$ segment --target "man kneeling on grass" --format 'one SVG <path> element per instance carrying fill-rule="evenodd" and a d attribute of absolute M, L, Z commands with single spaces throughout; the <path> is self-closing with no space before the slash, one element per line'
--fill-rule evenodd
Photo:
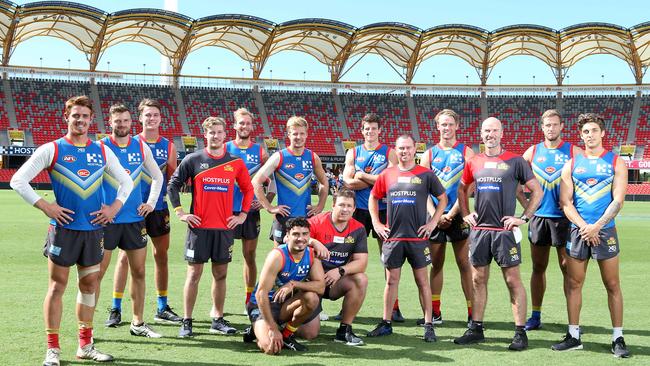
<path fill-rule="evenodd" d="M 310 239 L 310 225 L 306 218 L 298 217 L 290 219 L 286 222 L 286 228 L 285 244 L 273 249 L 268 255 L 261 271 L 260 277 L 247 308 L 252 327 L 244 331 L 244 342 L 252 342 L 256 337 L 258 346 L 265 354 L 278 354 L 282 348 L 298 351 L 304 351 L 308 348 L 296 341 L 294 333 L 301 324 L 309 322 L 319 304 L 319 296 L 323 296 L 325 285 L 323 268 L 319 259 L 315 257 L 313 249 L 308 246 Z"/>

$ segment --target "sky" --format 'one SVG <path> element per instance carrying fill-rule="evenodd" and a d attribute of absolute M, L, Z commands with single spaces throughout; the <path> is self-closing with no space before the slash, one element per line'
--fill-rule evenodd
<path fill-rule="evenodd" d="M 245 14 L 263 18 L 276 23 L 303 18 L 324 18 L 344 22 L 357 27 L 378 22 L 402 22 L 424 29 L 439 25 L 460 23 L 491 30 L 515 24 L 535 24 L 557 29 L 585 22 L 605 22 L 627 27 L 650 21 L 650 3 L 643 1 L 564 0 L 528 1 L 497 0 L 487 1 L 402 1 L 332 0 L 328 1 L 178 0 L 178 12 L 194 19 L 217 14 Z M 65 41 L 49 37 L 35 37 L 15 46 L 10 61 L 11 65 L 88 69 L 87 57 Z M 627 63 L 611 55 L 593 55 L 582 60 L 568 70 L 569 80 L 564 84 L 634 84 L 634 77 Z M 231 52 L 217 47 L 204 47 L 188 55 L 181 74 L 235 77 L 253 77 L 249 64 Z M 160 71 L 161 55 L 151 47 L 137 43 L 122 43 L 108 49 L 99 61 L 98 70 L 155 73 Z M 492 71 L 488 80 L 490 85 L 509 84 L 556 84 L 555 78 L 549 66 L 532 56 L 512 56 L 497 64 Z M 331 80 L 326 66 L 307 54 L 293 51 L 285 51 L 269 57 L 261 78 L 304 80 Z M 442 55 L 424 60 L 414 77 L 413 83 L 432 84 L 480 84 L 479 77 L 475 69 L 458 57 Z M 346 73 L 341 81 L 376 82 L 404 82 L 380 56 L 367 55 Z M 134 8 L 164 8 L 164 0 L 95 0 L 78 2 L 109 12 Z M 643 83 L 650 83 L 650 73 L 646 73 Z M 19 5 L 29 2 L 17 1 Z"/>

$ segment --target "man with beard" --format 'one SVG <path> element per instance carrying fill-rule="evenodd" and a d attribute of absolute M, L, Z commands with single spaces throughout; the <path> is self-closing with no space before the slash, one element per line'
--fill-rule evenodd
<path fill-rule="evenodd" d="M 611 322 L 613 327 L 611 349 L 614 356 L 626 358 L 630 356 L 623 337 L 623 296 L 621 291 L 619 273 L 619 242 L 614 219 L 620 211 L 624 203 L 627 186 L 628 171 L 624 161 L 611 152 L 604 149 L 605 124 L 603 118 L 593 113 L 589 113 L 578 116 L 578 124 L 585 147 L 585 153 L 574 156 L 563 168 L 561 178 L 560 201 L 565 214 L 572 223 L 570 242 L 566 243 L 567 259 L 567 291 L 568 331 L 563 341 L 552 346 L 552 350 L 563 351 L 583 348 L 580 338 L 579 320 L 582 302 L 582 290 L 590 257 L 597 260 L 602 280 L 606 288 Z"/>
<path fill-rule="evenodd" d="M 169 182 L 168 193 L 176 214 L 181 221 L 188 224 L 185 248 L 185 258 L 188 263 L 186 280 L 184 288 L 184 314 L 179 334 L 181 338 L 193 336 L 192 315 L 197 296 L 198 288 L 204 265 L 208 260 L 212 260 L 212 276 L 217 288 L 222 290 L 212 294 L 213 307 L 216 313 L 211 328 L 223 334 L 232 335 L 237 331 L 223 317 L 226 288 L 227 265 L 232 259 L 233 229 L 245 221 L 253 199 L 253 190 L 246 166 L 242 160 L 227 153 L 224 142 L 226 135 L 226 123 L 222 118 L 208 117 L 202 124 L 206 141 L 206 149 L 186 156 L 179 165 Z M 183 185 L 189 178 L 192 183 L 192 199 L 189 213 L 185 213 L 181 204 L 179 193 Z M 243 196 L 241 212 L 235 216 L 232 210 L 235 184 L 239 186 Z"/>
<path fill-rule="evenodd" d="M 284 239 L 286 243 L 275 248 L 268 254 L 260 274 L 260 278 L 250 302 L 247 307 L 257 345 L 265 353 L 271 355 L 279 353 L 282 348 L 297 351 L 306 351 L 307 347 L 297 341 L 294 334 L 300 325 L 312 316 L 319 303 L 319 297 L 323 294 L 325 287 L 323 268 L 319 259 L 315 258 L 313 249 L 308 246 L 310 239 L 310 224 L 304 217 L 289 218 L 286 222 L 286 229 L 287 233 Z M 280 330 L 280 324 L 286 325 Z"/>
<path fill-rule="evenodd" d="M 76 300 L 76 310 L 79 332 L 79 346 L 76 354 L 77 358 L 105 362 L 114 360 L 112 356 L 96 349 L 93 340 L 93 322 L 98 284 L 98 274 L 103 256 L 103 225 L 111 223 L 127 199 L 133 187 L 133 182 L 110 149 L 106 149 L 89 139 L 87 133 L 94 116 L 92 102 L 87 96 L 71 97 L 65 104 L 64 115 L 69 130 L 64 137 L 39 147 L 12 177 L 10 185 L 25 201 L 39 209 L 51 219 L 43 254 L 48 258 L 49 284 L 43 307 L 47 339 L 47 350 L 43 366 L 59 366 L 60 360 L 59 329 L 62 315 L 63 297 L 67 284 L 71 265 L 77 265 L 79 291 Z M 49 173 L 56 201 L 51 203 L 40 197 L 28 183 L 46 168 Z M 118 182 L 116 199 L 108 205 L 103 205 L 101 185 L 105 171 Z"/>
<path fill-rule="evenodd" d="M 433 171 L 415 164 L 415 141 L 411 135 L 401 135 L 396 141 L 396 149 L 399 165 L 388 168 L 381 173 L 372 190 L 369 206 L 374 228 L 377 233 L 384 241 L 382 247 L 382 260 L 387 274 L 384 296 L 382 321 L 367 335 L 371 337 L 384 336 L 392 334 L 391 316 L 401 274 L 401 268 L 407 258 L 412 268 L 414 277 L 419 293 L 419 298 L 425 320 L 423 341 L 435 343 L 436 339 L 432 318 L 431 291 L 428 280 L 427 267 L 431 262 L 428 239 L 435 228 L 447 204 L 447 197 L 443 188 Z M 435 196 L 439 203 L 433 216 L 429 218 L 427 214 L 427 200 L 430 195 Z M 379 200 L 387 196 L 387 224 L 382 223 L 379 213 Z"/>
<path fill-rule="evenodd" d="M 543 195 L 539 182 L 535 178 L 530 167 L 522 157 L 506 151 L 500 145 L 503 134 L 502 124 L 498 119 L 491 117 L 482 122 L 481 135 L 485 148 L 485 152 L 476 156 L 468 162 L 463 173 L 458 192 L 458 201 L 465 222 L 471 225 L 469 256 L 472 267 L 472 282 L 473 298 L 472 321 L 463 336 L 453 340 L 455 344 L 465 345 L 484 341 L 483 320 L 487 299 L 487 286 L 490 270 L 490 263 L 493 258 L 500 267 L 509 292 L 516 332 L 508 349 L 520 352 L 528 347 L 528 339 L 524 329 L 526 310 L 526 294 L 520 276 L 521 251 L 520 247 L 521 233 L 518 227 L 526 223 L 537 207 Z M 530 203 L 520 218 L 514 216 L 516 207 L 516 189 L 518 184 L 524 184 L 531 192 Z M 475 182 L 475 212 L 469 212 L 469 187 Z"/>
<path fill-rule="evenodd" d="M 528 236 L 531 250 L 532 272 L 530 283 L 531 289 L 532 315 L 527 321 L 525 327 L 527 331 L 542 328 L 541 315 L 541 309 L 546 286 L 546 279 L 545 272 L 548 265 L 550 248 L 554 246 L 557 250 L 558 263 L 564 279 L 564 292 L 566 296 L 566 252 L 564 247 L 570 236 L 570 223 L 563 213 L 559 203 L 561 174 L 562 166 L 575 155 L 582 153 L 582 149 L 561 139 L 561 135 L 564 124 L 558 111 L 552 109 L 544 112 L 541 118 L 541 128 L 544 134 L 544 141 L 527 149 L 523 157 L 531 166 L 534 174 L 543 189 L 544 194 L 538 209 L 530 220 L 528 228 Z M 518 190 L 518 200 L 525 209 L 529 203 L 522 190 Z"/>
<path fill-rule="evenodd" d="M 144 220 L 146 216 L 152 212 L 156 203 L 162 184 L 162 175 L 149 147 L 141 141 L 131 138 L 130 134 L 132 121 L 130 112 L 123 104 L 112 105 L 109 111 L 112 134 L 99 142 L 109 148 L 118 158 L 122 166 L 133 181 L 134 188 L 124 205 L 112 223 L 105 227 L 104 234 L 104 257 L 101 264 L 99 276 L 100 284 L 110 263 L 112 251 L 117 248 L 121 249 L 128 259 L 131 276 L 130 289 L 131 293 L 133 316 L 130 327 L 131 335 L 155 338 L 160 338 L 161 334 L 154 331 L 143 319 L 144 298 L 146 286 L 145 281 L 145 267 L 147 238 Z M 112 202 L 117 194 L 116 183 L 110 176 L 105 175 L 102 186 L 103 190 L 104 202 Z M 151 173 L 152 181 L 152 192 L 149 196 L 147 202 L 143 203 L 141 186 L 141 179 L 142 171 L 145 167 Z M 119 282 L 119 273 L 115 277 Z M 99 298 L 99 288 L 96 296 Z M 118 282 L 115 287 L 121 286 Z"/>

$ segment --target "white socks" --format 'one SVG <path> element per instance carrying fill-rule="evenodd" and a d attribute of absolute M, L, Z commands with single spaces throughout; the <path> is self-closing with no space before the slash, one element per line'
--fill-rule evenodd
<path fill-rule="evenodd" d="M 623 335 L 623 327 L 616 327 L 612 328 L 612 341 L 614 341 L 620 337 L 624 336 Z"/>
<path fill-rule="evenodd" d="M 579 325 L 569 325 L 568 328 L 569 333 L 571 336 L 572 337 L 579 340 L 580 338 L 580 330 Z"/>

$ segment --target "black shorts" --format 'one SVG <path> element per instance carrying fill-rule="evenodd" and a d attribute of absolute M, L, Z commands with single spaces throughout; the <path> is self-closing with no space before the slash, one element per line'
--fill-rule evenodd
<path fill-rule="evenodd" d="M 556 218 L 552 218 L 533 216 L 529 222 L 528 233 L 529 242 L 533 245 L 540 246 L 549 246 L 558 247 L 565 246 L 570 237 L 570 222 L 566 217 Z"/>
<path fill-rule="evenodd" d="M 470 235 L 469 257 L 472 266 L 484 266 L 489 264 L 493 258 L 499 266 L 504 268 L 516 266 L 521 264 L 521 250 L 520 243 L 515 240 L 515 236 L 512 231 L 502 230 L 486 230 L 472 229 Z"/>
<path fill-rule="evenodd" d="M 146 230 L 148 235 L 153 238 L 163 236 L 170 233 L 170 221 L 169 210 L 167 208 L 160 210 L 155 210 L 153 211 L 145 217 L 145 222 Z"/>
<path fill-rule="evenodd" d="M 353 214 L 353 218 L 363 224 L 366 230 L 366 235 L 370 235 L 371 231 L 374 238 L 378 238 L 377 234 L 374 230 L 372 223 L 371 214 L 370 216 L 369 210 L 357 208 Z M 385 225 L 387 221 L 387 212 L 384 208 L 384 210 L 379 210 L 379 218 L 381 222 Z"/>
<path fill-rule="evenodd" d="M 209 260 L 217 264 L 223 264 L 231 262 L 232 258 L 232 253 L 234 241 L 232 230 L 205 229 L 193 228 L 188 228 L 185 246 L 185 260 L 191 263 L 205 263 Z"/>
<path fill-rule="evenodd" d="M 104 229 L 104 248 L 107 250 L 114 250 L 117 248 L 124 250 L 134 250 L 146 247 L 148 240 L 144 220 L 133 223 L 109 224 Z"/>
<path fill-rule="evenodd" d="M 601 229 L 599 233 L 600 243 L 595 246 L 590 246 L 582 241 L 578 227 L 571 227 L 571 240 L 566 243 L 566 250 L 568 255 L 573 258 L 581 260 L 585 260 L 591 258 L 598 260 L 603 260 L 615 257 L 619 254 L 620 250 L 616 227 Z"/>
<path fill-rule="evenodd" d="M 432 233 L 429 239 L 430 242 L 435 243 L 445 244 L 447 242 L 451 242 L 453 243 L 465 240 L 469 237 L 470 229 L 469 224 L 465 223 L 461 215 L 459 214 L 452 218 L 450 226 L 444 229 L 436 228 Z"/>
<path fill-rule="evenodd" d="M 284 244 L 284 237 L 286 233 L 285 224 L 291 217 L 283 216 L 279 215 L 275 215 L 274 219 L 271 226 L 271 231 L 269 239 L 274 241 L 280 245 Z"/>
<path fill-rule="evenodd" d="M 233 229 L 234 235 L 234 239 L 257 239 L 259 235 L 261 222 L 260 219 L 260 212 L 257 210 L 248 212 L 246 220 L 240 225 L 239 225 Z M 239 212 L 232 212 L 235 216 L 239 214 Z"/>
<path fill-rule="evenodd" d="M 246 304 L 246 308 L 249 319 L 252 324 L 258 320 L 263 320 L 264 318 L 262 313 L 259 309 L 258 304 L 254 304 L 250 302 Z M 279 303 L 271 301 L 270 303 L 272 316 L 274 321 L 279 325 L 283 322 L 280 319 L 282 303 Z"/>
<path fill-rule="evenodd" d="M 46 238 L 43 254 L 59 266 L 69 267 L 76 264 L 86 267 L 98 264 L 102 261 L 104 250 L 104 230 L 100 229 L 88 231 L 71 230 L 50 225 Z"/>
<path fill-rule="evenodd" d="M 431 257 L 429 244 L 426 240 L 418 241 L 407 241 L 392 240 L 382 242 L 382 253 L 381 258 L 385 268 L 392 269 L 397 268 L 401 268 L 407 259 L 413 269 L 418 269 L 431 264 Z"/>

